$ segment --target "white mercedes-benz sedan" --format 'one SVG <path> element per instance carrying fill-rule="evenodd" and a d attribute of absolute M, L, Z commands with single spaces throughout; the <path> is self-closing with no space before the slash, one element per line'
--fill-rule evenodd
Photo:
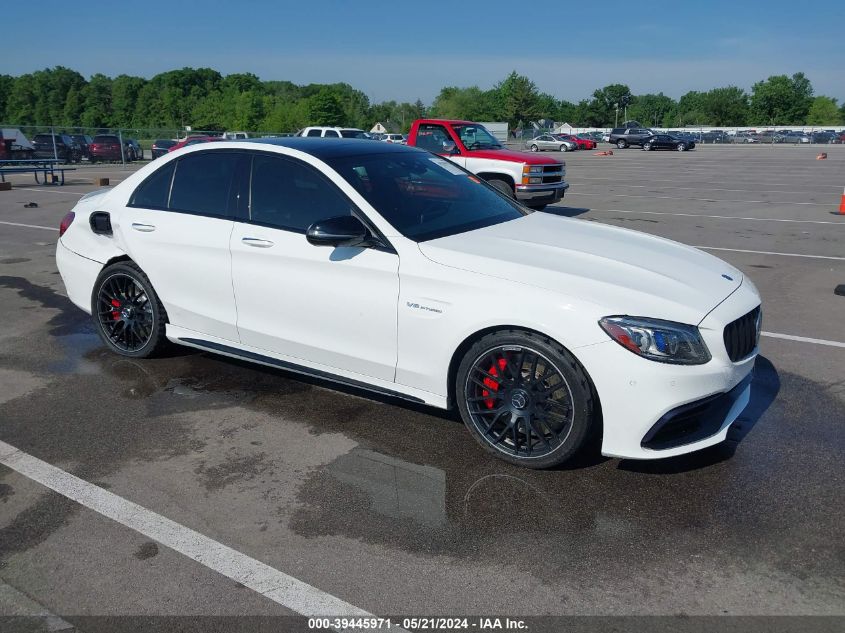
<path fill-rule="evenodd" d="M 761 324 L 760 295 L 739 270 L 698 249 L 630 230 L 528 210 L 453 163 L 419 149 L 366 141 L 289 138 L 209 143 L 174 152 L 137 171 L 114 188 L 87 194 L 62 221 L 56 259 L 71 301 L 91 315 L 105 345 L 122 356 L 149 357 L 161 351 L 168 341 L 442 408 L 456 408 L 471 434 L 494 456 L 527 467 L 549 467 L 567 461 L 593 434 L 600 433 L 603 454 L 641 460 L 682 454 L 721 442 L 748 401 Z"/>

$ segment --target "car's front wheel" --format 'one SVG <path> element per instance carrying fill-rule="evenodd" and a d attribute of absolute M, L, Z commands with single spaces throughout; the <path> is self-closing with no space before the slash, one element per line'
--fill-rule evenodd
<path fill-rule="evenodd" d="M 643 147 L 643 150 L 648 151 L 649 151 L 652 149 L 652 145 L 649 143 L 644 143 L 642 147 Z"/>
<path fill-rule="evenodd" d="M 92 295 L 92 314 L 98 331 L 105 344 L 113 351 L 124 356 L 145 358 L 159 354 L 166 346 L 165 327 L 167 315 L 146 274 L 132 262 L 120 262 L 105 268 L 97 278 Z"/>
<path fill-rule="evenodd" d="M 564 144 L 563 143 L 560 147 L 560 151 L 563 152 L 567 152 L 568 150 L 568 146 Z"/>
<path fill-rule="evenodd" d="M 625 149 L 628 145 L 626 141 L 622 139 L 619 139 L 616 144 L 618 149 Z"/>
<path fill-rule="evenodd" d="M 677 151 L 685 151 L 687 150 L 687 146 L 683 143 L 679 143 L 677 146 Z"/>
<path fill-rule="evenodd" d="M 577 360 L 564 348 L 546 337 L 530 332 L 510 330 L 492 333 L 480 339 L 465 354 L 458 368 L 455 389 L 457 403 L 462 419 L 475 439 L 490 453 L 508 462 L 531 468 L 548 468 L 568 461 L 582 446 L 593 428 L 594 400 L 591 385 L 586 373 Z"/>

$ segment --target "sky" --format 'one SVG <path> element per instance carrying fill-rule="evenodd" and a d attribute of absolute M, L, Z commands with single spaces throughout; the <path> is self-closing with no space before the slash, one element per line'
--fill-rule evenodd
<path fill-rule="evenodd" d="M 817 93 L 845 100 L 845 1 L 821 0 L 799 3 L 777 0 L 602 2 L 519 3 L 495 0 L 462 2 L 344 1 L 303 0 L 203 2 L 147 0 L 128 3 L 94 0 L 72 3 L 41 0 L 37 3 L 3 0 L 3 27 L 17 43 L 30 36 L 33 46 L 14 45 L 0 52 L 0 73 L 16 75 L 62 64 L 87 76 L 100 72 L 110 76 L 127 74 L 151 77 L 159 72 L 187 66 L 213 68 L 223 73 L 252 72 L 264 80 L 288 80 L 298 84 L 346 82 L 363 91 L 374 102 L 386 100 L 432 102 L 443 85 L 492 87 L 513 70 L 530 77 L 542 91 L 573 102 L 589 97 L 595 89 L 611 83 L 626 83 L 634 94 L 658 92 L 677 98 L 687 91 L 734 85 L 750 90 L 753 83 L 773 75 L 804 71 Z"/>

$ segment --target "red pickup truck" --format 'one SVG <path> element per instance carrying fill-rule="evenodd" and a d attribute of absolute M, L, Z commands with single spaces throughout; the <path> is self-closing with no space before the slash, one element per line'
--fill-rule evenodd
<path fill-rule="evenodd" d="M 523 202 L 527 206 L 538 210 L 561 199 L 569 185 L 565 181 L 565 163 L 552 157 L 505 149 L 493 135 L 481 125 L 470 121 L 431 119 L 421 119 L 413 121 L 408 138 L 407 145 L 421 148 L 443 156 L 475 174 L 506 194 Z"/>

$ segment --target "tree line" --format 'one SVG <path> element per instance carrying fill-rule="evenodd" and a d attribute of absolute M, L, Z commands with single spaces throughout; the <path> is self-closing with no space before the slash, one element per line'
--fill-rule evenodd
<path fill-rule="evenodd" d="M 429 108 L 420 101 L 371 103 L 366 94 L 346 83 L 297 85 L 288 81 L 263 81 L 249 72 L 224 75 L 210 68 L 185 68 L 161 73 L 149 79 L 124 74 L 113 78 L 98 73 L 87 79 L 74 70 L 60 66 L 18 76 L 0 75 L 0 122 L 16 125 L 46 125 L 95 128 L 139 128 L 180 129 L 189 125 L 198 130 L 240 130 L 287 133 L 309 125 L 342 125 L 369 129 L 377 120 L 396 130 L 406 131 L 415 118 L 430 116 L 486 121 L 507 121 L 513 129 L 542 118 L 584 127 L 610 127 L 628 117 L 649 126 L 678 127 L 686 125 L 734 126 L 755 125 L 839 125 L 845 122 L 845 105 L 839 106 L 835 98 L 815 95 L 810 80 L 802 73 L 773 76 L 754 84 L 749 92 L 734 86 L 715 88 L 705 92 L 691 91 L 676 100 L 662 93 L 634 95 L 625 84 L 612 84 L 594 91 L 591 98 L 574 103 L 539 91 L 533 80 L 513 72 L 489 90 L 473 87 L 443 87 Z"/>

